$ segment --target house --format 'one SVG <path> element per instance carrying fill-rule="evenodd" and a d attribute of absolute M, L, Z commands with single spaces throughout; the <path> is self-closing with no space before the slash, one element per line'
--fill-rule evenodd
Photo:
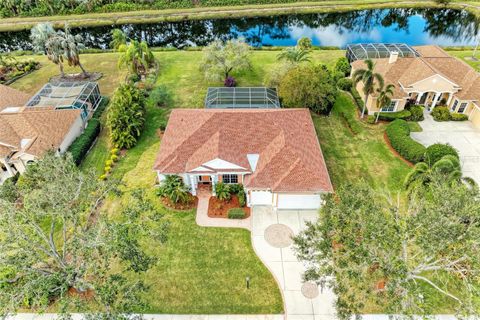
<path fill-rule="evenodd" d="M 101 100 L 97 83 L 70 84 L 56 85 L 47 84 L 35 95 L 31 97 L 23 93 L 8 87 L 0 86 L 0 92 L 9 94 L 8 96 L 0 95 L 0 184 L 17 173 L 21 174 L 26 170 L 26 166 L 48 151 L 52 150 L 60 154 L 64 153 L 75 139 L 82 133 L 87 124 L 89 118 Z"/>
<path fill-rule="evenodd" d="M 395 84 L 394 94 L 390 105 L 382 107 L 382 112 L 394 112 L 403 110 L 408 102 L 423 105 L 430 111 L 437 106 L 447 106 L 451 112 L 466 114 L 475 126 L 480 127 L 480 74 L 464 62 L 451 56 L 438 46 L 418 46 L 413 48 L 418 54 L 406 57 L 399 57 L 399 52 L 390 52 L 387 58 L 374 58 L 375 67 L 374 71 L 382 75 L 386 84 Z M 366 106 L 370 115 L 377 112 L 376 94 L 372 94 L 369 98 Z M 364 60 L 356 60 L 351 63 L 352 73 L 356 70 L 365 68 Z M 363 84 L 358 82 L 357 89 L 362 96 Z"/>
<path fill-rule="evenodd" d="M 281 209 L 315 209 L 321 207 L 321 195 L 332 191 L 332 186 L 322 153 L 308 109 L 174 109 L 171 114 L 154 167 L 161 182 L 167 175 L 180 175 L 194 196 L 200 184 L 209 186 L 214 194 L 215 183 L 222 182 L 228 184 L 243 184 L 247 197 L 247 205 L 269 205 Z"/>

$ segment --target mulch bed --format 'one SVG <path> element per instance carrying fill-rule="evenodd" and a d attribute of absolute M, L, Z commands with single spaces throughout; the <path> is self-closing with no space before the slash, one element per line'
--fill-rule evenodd
<path fill-rule="evenodd" d="M 229 209 L 236 208 L 241 208 L 237 195 L 233 195 L 229 201 L 224 201 L 220 200 L 216 197 L 212 196 L 209 200 L 208 217 L 215 218 L 228 218 L 228 213 Z M 242 207 L 245 213 L 245 218 L 248 218 L 250 215 L 250 208 L 246 207 Z"/>
<path fill-rule="evenodd" d="M 171 209 L 178 210 L 190 210 L 196 208 L 198 204 L 198 198 L 193 196 L 191 196 L 191 200 L 187 203 L 183 204 L 184 203 L 178 203 L 176 204 L 171 202 L 168 198 L 164 197 L 161 197 L 160 199 L 163 205 Z"/>
<path fill-rule="evenodd" d="M 385 131 L 384 133 L 384 139 L 387 145 L 393 154 L 398 158 L 407 164 L 408 166 L 412 167 L 415 165 L 409 161 L 405 159 L 392 147 L 388 137 Z"/>
<path fill-rule="evenodd" d="M 79 291 L 72 287 L 68 289 L 68 294 L 69 296 L 79 298 L 83 300 L 91 300 L 93 299 L 95 294 L 93 290 L 91 289 L 87 289 L 86 291 L 82 292 Z"/>
<path fill-rule="evenodd" d="M 54 76 L 49 79 L 49 80 L 52 84 L 56 84 L 64 82 L 79 82 L 96 81 L 102 78 L 103 74 L 98 72 L 88 72 L 88 76 L 86 78 L 82 73 L 74 74 L 65 74 L 64 78 L 60 75 Z"/>

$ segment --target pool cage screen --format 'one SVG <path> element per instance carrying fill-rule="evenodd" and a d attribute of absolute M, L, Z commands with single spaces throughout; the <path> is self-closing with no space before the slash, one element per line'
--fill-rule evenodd
<path fill-rule="evenodd" d="M 56 109 L 82 109 L 82 118 L 85 119 L 91 111 L 96 109 L 102 98 L 99 89 L 98 83 L 94 82 L 65 82 L 56 84 L 48 83 L 43 86 L 27 103 L 27 107 L 53 107 Z"/>
<path fill-rule="evenodd" d="M 258 87 L 243 87 L 239 88 L 219 87 L 209 87 L 205 101 L 205 108 L 217 109 L 240 108 L 252 108 L 261 109 L 280 108 L 280 104 L 276 89 L 272 88 Z"/>
<path fill-rule="evenodd" d="M 346 57 L 350 63 L 357 60 L 375 59 L 382 58 L 388 58 L 392 52 L 398 52 L 399 57 L 419 57 L 420 55 L 417 51 L 410 46 L 406 44 L 402 43 L 360 43 L 358 44 L 351 44 L 347 45 L 346 50 Z"/>

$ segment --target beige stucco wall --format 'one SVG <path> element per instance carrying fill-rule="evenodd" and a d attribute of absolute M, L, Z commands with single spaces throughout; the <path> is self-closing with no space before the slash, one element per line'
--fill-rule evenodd
<path fill-rule="evenodd" d="M 469 120 L 473 123 L 473 125 L 477 127 L 478 128 L 480 128 L 480 107 L 473 106 L 473 108 L 470 114 Z"/>
<path fill-rule="evenodd" d="M 453 83 L 438 75 L 435 75 L 413 84 L 412 88 L 407 91 L 410 92 L 456 92 L 457 90 L 453 84 Z"/>
<path fill-rule="evenodd" d="M 84 124 L 82 119 L 80 115 L 79 115 L 77 119 L 75 121 L 59 147 L 59 152 L 62 153 L 66 152 L 68 148 L 79 135 L 83 132 L 84 128 Z"/>

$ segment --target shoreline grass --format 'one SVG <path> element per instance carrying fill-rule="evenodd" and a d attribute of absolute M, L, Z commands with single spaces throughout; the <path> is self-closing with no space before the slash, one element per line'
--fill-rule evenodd
<path fill-rule="evenodd" d="M 28 30 L 37 23 L 51 21 L 55 26 L 60 27 L 66 22 L 72 27 L 89 27 L 113 25 L 168 22 L 192 20 L 271 16 L 294 14 L 340 12 L 371 9 L 408 8 L 449 8 L 466 10 L 480 18 L 480 3 L 473 1 L 455 1 L 446 6 L 437 4 L 433 1 L 405 1 L 383 0 L 335 0 L 337 1 L 303 2 L 276 4 L 246 5 L 234 6 L 204 7 L 181 9 L 145 10 L 122 12 L 96 13 L 64 15 L 55 16 L 2 18 L 0 22 L 0 32 Z"/>

